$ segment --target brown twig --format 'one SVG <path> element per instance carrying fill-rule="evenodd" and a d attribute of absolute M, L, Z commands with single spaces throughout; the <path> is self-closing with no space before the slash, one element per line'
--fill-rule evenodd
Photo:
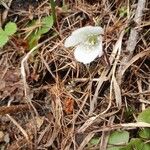
<path fill-rule="evenodd" d="M 99 129 L 94 131 L 92 131 L 96 133 L 104 131 L 111 131 L 119 129 L 126 129 L 127 130 L 139 128 L 144 127 L 142 128 L 147 127 L 148 127 L 149 129 L 150 125 L 149 123 L 141 122 L 137 122 L 135 123 L 131 123 L 117 124 L 108 126 L 102 127 Z"/>
<path fill-rule="evenodd" d="M 5 5 L 6 10 L 3 12 L 2 17 L 2 26 L 3 24 L 6 20 L 8 13 L 10 9 L 11 4 L 13 0 L 9 0 L 9 1 L 8 5 Z M 5 3 L 4 2 L 4 4 L 5 4 Z"/>
<path fill-rule="evenodd" d="M 0 107 L 0 115 L 10 114 L 14 113 L 23 112 L 29 110 L 30 108 L 28 104 L 19 104 L 21 105 L 8 106 L 4 106 Z M 34 105 L 34 107 L 37 107 L 39 105 Z"/>
<path fill-rule="evenodd" d="M 124 70 L 124 65 L 132 58 L 133 54 L 134 51 L 136 46 L 139 35 L 137 34 L 139 34 L 138 30 L 137 30 L 134 28 L 132 28 L 130 34 L 129 38 L 127 42 L 126 53 L 127 51 L 128 55 L 122 58 L 124 59 L 121 60 L 121 64 L 118 70 L 118 78 L 119 84 L 121 84 L 121 80 L 123 76 L 123 74 L 122 70 Z M 143 13 L 143 11 L 145 7 L 146 0 L 139 0 L 137 5 L 137 9 L 136 10 L 134 19 L 133 19 L 134 21 L 137 25 L 138 26 L 142 25 L 141 24 L 142 17 Z"/>

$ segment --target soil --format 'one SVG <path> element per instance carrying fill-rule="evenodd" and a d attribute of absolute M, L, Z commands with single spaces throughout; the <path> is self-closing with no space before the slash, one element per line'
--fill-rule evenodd
<path fill-rule="evenodd" d="M 73 150 L 77 149 L 81 150 L 104 149 L 109 145 L 108 138 L 111 133 L 116 130 L 123 131 L 125 130 L 129 132 L 130 138 L 137 137 L 140 130 L 136 125 L 129 128 L 128 123 L 135 123 L 137 115 L 145 108 L 149 108 L 149 102 L 150 96 L 149 92 L 150 86 L 150 43 L 149 39 L 150 35 L 149 24 L 148 24 L 150 17 L 148 12 L 150 3 L 146 2 L 142 17 L 142 22 L 138 26 L 130 15 L 134 16 L 136 8 L 137 2 L 117 1 L 112 1 L 106 0 L 108 2 L 83 0 L 79 1 L 73 0 L 64 0 L 65 4 L 60 0 L 56 0 L 56 7 L 55 7 L 57 18 L 51 29 L 40 37 L 35 46 L 39 45 L 34 52 L 30 49 L 28 37 L 30 33 L 36 33 L 34 29 L 38 29 L 35 24 L 31 24 L 35 21 L 41 21 L 41 18 L 52 14 L 52 10 L 48 0 L 13 0 L 5 20 L 2 23 L 2 29 L 10 21 L 15 22 L 17 26 L 17 32 L 12 36 L 4 47 L 0 48 L 0 149 L 5 150 L 39 150 L 45 149 L 64 150 Z M 87 65 L 79 62 L 74 58 L 74 48 L 64 48 L 64 40 L 76 29 L 89 25 L 93 26 L 95 25 L 104 27 L 103 44 L 104 53 L 102 57 L 97 57 L 94 61 Z M 127 46 L 130 34 L 132 29 L 136 29 L 138 36 L 133 54 L 128 51 Z M 7 9 L 4 6 L 0 5 L 0 11 L 1 17 Z M 115 46 L 121 45 L 120 53 L 115 50 Z M 124 63 L 124 58 L 127 58 L 131 56 L 129 60 Z M 129 13 L 126 9 L 122 12 L 129 4 Z M 125 70 L 118 69 L 125 65 Z M 99 141 L 93 144 L 92 140 Z M 124 35 L 121 37 L 122 31 L 124 31 Z M 126 127 L 120 126 L 125 123 Z"/>

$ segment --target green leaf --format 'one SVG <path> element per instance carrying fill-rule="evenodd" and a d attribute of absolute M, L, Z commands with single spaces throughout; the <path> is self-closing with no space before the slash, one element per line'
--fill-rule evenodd
<path fill-rule="evenodd" d="M 5 27 L 5 30 L 4 30 L 7 35 L 10 36 L 14 34 L 17 30 L 17 27 L 16 23 L 10 22 L 8 22 Z"/>
<path fill-rule="evenodd" d="M 31 34 L 27 39 L 29 46 L 29 48 L 30 50 L 37 45 L 39 40 L 41 36 L 42 35 L 39 35 L 33 32 L 32 34 L 31 32 Z"/>
<path fill-rule="evenodd" d="M 106 149 L 108 150 L 121 150 L 119 149 L 123 147 L 120 146 L 111 146 Z"/>
<path fill-rule="evenodd" d="M 138 122 L 143 122 L 150 123 L 150 108 L 145 109 L 144 111 L 140 113 L 137 119 Z"/>
<path fill-rule="evenodd" d="M 150 143 L 144 143 L 141 139 L 135 138 L 136 139 L 131 139 L 130 143 L 125 147 L 120 149 L 121 150 L 150 150 Z"/>
<path fill-rule="evenodd" d="M 144 139 L 150 140 L 150 129 L 148 128 L 143 128 L 145 129 L 141 129 L 140 133 L 139 131 L 139 136 Z"/>
<path fill-rule="evenodd" d="M 7 43 L 9 39 L 7 35 L 3 30 L 4 29 L 0 28 L 0 47 L 2 47 Z"/>
<path fill-rule="evenodd" d="M 54 22 L 56 22 L 56 8 L 55 10 L 56 4 L 54 0 L 50 0 L 51 8 L 51 12 L 53 19 Z"/>
<path fill-rule="evenodd" d="M 97 145 L 99 143 L 100 139 L 99 137 L 95 137 L 91 139 L 89 143 L 89 145 L 94 146 L 92 145 Z"/>
<path fill-rule="evenodd" d="M 53 17 L 51 16 L 45 16 L 47 17 L 43 17 L 41 20 L 41 27 L 37 28 L 29 35 L 27 39 L 29 44 L 29 49 L 31 49 L 37 45 L 39 40 L 43 34 L 47 33 L 52 27 L 53 25 Z M 31 22 L 29 26 L 33 26 L 36 25 L 37 21 L 38 20 L 35 20 Z"/>
<path fill-rule="evenodd" d="M 121 17 L 125 17 L 127 14 L 127 8 L 124 6 L 122 6 L 119 10 L 119 16 Z"/>
<path fill-rule="evenodd" d="M 48 16 L 43 18 L 42 17 L 41 23 L 42 21 L 42 25 L 40 29 L 39 27 L 38 33 L 36 33 L 41 35 L 46 33 L 52 28 L 53 24 L 53 17 L 52 16 Z"/>
<path fill-rule="evenodd" d="M 120 145 L 128 143 L 129 139 L 129 132 L 125 131 L 114 131 L 110 136 L 108 142 L 108 144 L 116 145 Z"/>
<path fill-rule="evenodd" d="M 47 16 L 43 18 L 42 19 L 43 26 L 51 28 L 53 25 L 53 17 L 51 16 Z"/>
<path fill-rule="evenodd" d="M 94 137 L 88 142 L 87 147 L 87 149 L 89 149 L 93 147 L 98 146 L 98 145 L 100 141 L 100 137 Z"/>

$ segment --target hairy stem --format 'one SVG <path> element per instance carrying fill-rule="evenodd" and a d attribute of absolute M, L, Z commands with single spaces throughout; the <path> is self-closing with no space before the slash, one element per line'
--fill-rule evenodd
<path fill-rule="evenodd" d="M 56 10 L 55 9 L 56 5 L 54 1 L 55 0 L 50 0 L 51 9 L 54 23 L 56 22 Z"/>

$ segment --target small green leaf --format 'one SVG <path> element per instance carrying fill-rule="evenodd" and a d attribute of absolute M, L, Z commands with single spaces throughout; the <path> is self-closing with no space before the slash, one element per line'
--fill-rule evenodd
<path fill-rule="evenodd" d="M 150 150 L 150 144 L 148 143 L 144 143 L 141 139 L 135 138 L 136 139 L 131 139 L 130 143 L 125 147 L 120 149 L 121 150 Z"/>
<path fill-rule="evenodd" d="M 53 21 L 56 22 L 56 8 L 55 10 L 56 4 L 54 0 L 50 0 L 51 9 L 51 13 L 53 18 Z"/>
<path fill-rule="evenodd" d="M 43 17 L 41 20 L 41 27 L 36 28 L 28 37 L 27 39 L 29 44 L 29 49 L 31 49 L 37 45 L 39 40 L 43 34 L 47 33 L 52 27 L 53 25 L 53 17 L 51 16 L 45 16 L 47 17 Z M 38 22 L 37 20 L 33 20 L 30 24 L 29 26 L 33 26 L 36 25 L 37 21 Z"/>
<path fill-rule="evenodd" d="M 42 21 L 42 25 L 40 29 L 39 27 L 38 34 L 42 34 L 41 35 L 46 33 L 52 28 L 53 24 L 53 17 L 52 16 L 48 16 L 43 18 L 42 19 L 41 23 Z"/>
<path fill-rule="evenodd" d="M 93 145 L 91 146 L 96 145 L 99 143 L 100 139 L 101 138 L 95 137 L 91 139 L 89 143 L 89 145 Z"/>
<path fill-rule="evenodd" d="M 124 6 L 122 6 L 119 10 L 119 16 L 121 17 L 125 17 L 127 14 L 127 8 Z"/>
<path fill-rule="evenodd" d="M 39 40 L 41 36 L 42 35 L 39 35 L 33 32 L 32 34 L 31 32 L 31 34 L 27 39 L 29 45 L 29 49 L 31 49 L 37 45 Z"/>
<path fill-rule="evenodd" d="M 140 133 L 139 131 L 139 136 L 144 139 L 150 140 L 150 129 L 148 128 L 143 128 L 145 129 L 141 129 Z"/>
<path fill-rule="evenodd" d="M 150 108 L 149 108 L 147 109 L 146 109 L 142 112 L 140 113 L 137 119 L 138 122 L 143 122 L 150 123 Z"/>
<path fill-rule="evenodd" d="M 9 39 L 6 33 L 0 28 L 0 47 L 2 47 L 7 43 Z"/>
<path fill-rule="evenodd" d="M 42 19 L 43 26 L 45 26 L 51 28 L 53 25 L 53 17 L 51 16 L 47 16 L 43 18 Z"/>
<path fill-rule="evenodd" d="M 98 146 L 98 145 L 100 141 L 100 137 L 93 137 L 88 143 L 87 145 L 88 149 L 92 148 L 93 147 Z"/>
<path fill-rule="evenodd" d="M 125 131 L 114 131 L 110 136 L 108 142 L 108 144 L 116 145 L 120 145 L 128 143 L 129 139 L 129 132 Z"/>
<path fill-rule="evenodd" d="M 8 22 L 5 27 L 5 30 L 4 30 L 7 35 L 10 36 L 14 34 L 17 30 L 17 25 L 16 24 L 12 22 Z"/>

